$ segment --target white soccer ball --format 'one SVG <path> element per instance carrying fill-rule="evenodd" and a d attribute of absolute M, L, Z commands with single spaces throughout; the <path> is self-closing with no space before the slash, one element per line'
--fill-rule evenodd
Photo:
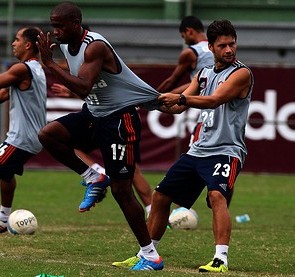
<path fill-rule="evenodd" d="M 180 207 L 173 210 L 169 217 L 169 225 L 170 225 L 172 229 L 176 229 L 193 230 L 197 228 L 198 222 L 198 216 L 196 212 L 192 209 L 187 209 L 183 207 Z"/>
<path fill-rule="evenodd" d="M 38 227 L 37 219 L 36 218 L 33 213 L 27 210 L 23 209 L 18 209 L 11 213 L 8 219 L 8 224 L 7 228 L 9 232 L 10 233 L 14 235 L 23 234 L 34 234 Z"/>

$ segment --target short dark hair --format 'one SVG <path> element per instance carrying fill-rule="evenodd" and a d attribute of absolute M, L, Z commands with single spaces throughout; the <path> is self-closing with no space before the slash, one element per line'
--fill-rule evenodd
<path fill-rule="evenodd" d="M 25 27 L 22 36 L 30 42 L 31 42 L 33 47 L 33 51 L 35 54 L 39 53 L 39 50 L 36 44 L 37 40 L 38 40 L 38 36 L 41 31 L 41 29 L 37 27 Z"/>
<path fill-rule="evenodd" d="M 216 41 L 217 37 L 222 36 L 231 36 L 235 38 L 236 41 L 237 37 L 237 36 L 235 28 L 229 20 L 215 20 L 209 25 L 207 29 L 207 33 L 208 43 L 212 45 Z"/>
<path fill-rule="evenodd" d="M 71 19 L 79 19 L 81 24 L 82 20 L 82 13 L 79 7 L 74 3 L 70 1 L 65 1 L 57 5 L 52 9 L 51 14 L 56 14 L 59 16 L 66 17 L 64 18 Z"/>
<path fill-rule="evenodd" d="M 187 16 L 183 18 L 179 27 L 179 31 L 180 33 L 185 32 L 187 28 L 192 28 L 197 31 L 202 32 L 204 32 L 204 27 L 200 19 L 194 16 Z"/>

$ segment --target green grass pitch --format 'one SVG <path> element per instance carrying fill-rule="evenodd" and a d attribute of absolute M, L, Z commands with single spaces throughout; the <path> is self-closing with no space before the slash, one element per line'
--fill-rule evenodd
<path fill-rule="evenodd" d="M 33 211 L 38 220 L 39 228 L 36 234 L 29 236 L 14 236 L 8 233 L 0 234 L 0 277 L 33 277 L 43 272 L 54 275 L 62 275 L 66 277 L 127 276 L 217 276 L 214 274 L 198 273 L 197 267 L 211 260 L 214 253 L 214 244 L 211 225 L 211 212 L 205 205 L 205 191 L 193 207 L 198 213 L 200 220 L 198 228 L 194 231 L 168 230 L 159 245 L 158 250 L 165 263 L 165 269 L 160 272 L 132 272 L 125 269 L 112 268 L 111 263 L 125 259 L 135 254 L 138 249 L 137 243 L 112 195 L 108 192 L 106 199 L 89 212 L 79 214 L 78 207 L 84 193 L 83 187 L 79 185 L 80 177 L 75 173 L 68 171 L 41 171 L 27 170 L 22 177 L 17 178 L 18 186 L 16 191 L 13 210 L 23 208 Z M 229 254 L 229 272 L 223 276 L 295 276 L 295 262 L 294 258 L 295 242 L 295 203 L 294 199 L 295 175 L 282 175 L 242 174 L 238 177 L 235 187 L 235 193 L 230 209 L 232 217 L 232 236 Z M 154 188 L 161 179 L 164 173 L 149 173 L 144 174 Z M 236 215 L 248 213 L 251 219 L 248 223 L 236 223 L 234 219 Z"/>

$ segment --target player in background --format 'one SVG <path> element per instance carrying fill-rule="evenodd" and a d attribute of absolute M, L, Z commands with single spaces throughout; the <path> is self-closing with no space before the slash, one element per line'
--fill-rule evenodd
<path fill-rule="evenodd" d="M 212 53 L 209 49 L 207 35 L 206 35 L 202 21 L 198 18 L 194 16 L 187 16 L 182 19 L 179 27 L 179 31 L 184 41 L 188 46 L 187 48 L 183 49 L 178 58 L 178 64 L 171 75 L 158 86 L 157 90 L 162 93 L 169 92 L 180 94 L 188 87 L 190 83 L 178 86 L 180 81 L 188 74 L 191 80 L 202 68 L 206 66 L 210 66 L 214 64 L 214 58 Z M 197 124 L 194 129 L 191 136 L 190 144 L 197 139 L 198 133 L 198 126 L 201 126 Z"/>
<path fill-rule="evenodd" d="M 187 48 L 183 49 L 178 58 L 178 64 L 171 75 L 158 86 L 158 91 L 163 93 L 168 91 L 179 94 L 183 92 L 189 85 L 190 83 L 178 86 L 179 82 L 189 73 L 190 81 L 204 66 L 210 66 L 214 64 L 214 60 L 212 52 L 209 50 L 207 37 L 204 28 L 202 21 L 198 18 L 194 16 L 187 16 L 182 19 L 179 27 L 179 31 L 184 41 L 188 46 Z M 198 138 L 198 132 L 200 127 L 201 121 L 199 124 L 197 123 L 191 135 L 189 146 Z M 181 207 L 176 204 L 175 209 Z"/>
<path fill-rule="evenodd" d="M 39 51 L 36 45 L 37 37 L 41 29 L 34 27 L 27 27 L 19 29 L 12 44 L 14 56 L 20 61 L 12 65 L 7 71 L 0 74 L 0 104 L 9 100 L 9 129 L 5 141 L 0 144 L 0 168 L 1 190 L 0 225 L 0 232 L 7 232 L 7 219 L 11 212 L 15 189 L 16 189 L 16 181 L 15 174 L 19 175 L 23 175 L 24 164 L 33 156 L 42 150 L 42 146 L 38 139 L 38 132 L 46 123 L 46 105 L 47 91 L 45 74 L 39 61 Z"/>
<path fill-rule="evenodd" d="M 136 164 L 133 181 L 133 185 L 139 197 L 145 208 L 146 213 L 146 217 L 148 217 L 151 209 L 152 194 L 152 190 L 149 184 L 143 175 L 143 174 L 137 162 Z M 99 173 L 105 174 L 105 168 L 99 164 L 95 162 L 93 158 L 89 155 L 80 150 L 76 149 L 75 151 L 78 157 L 80 157 L 82 160 Z M 68 98 L 69 97 L 76 98 L 78 97 L 63 85 L 58 83 L 53 83 L 51 87 L 51 91 L 58 97 L 64 97 Z"/>
<path fill-rule="evenodd" d="M 199 272 L 228 272 L 228 252 L 231 233 L 231 221 L 229 207 L 233 194 L 235 181 L 244 162 L 247 152 L 245 141 L 245 130 L 252 91 L 254 82 L 251 70 L 236 58 L 237 42 L 237 36 L 234 26 L 227 20 L 218 20 L 211 23 L 207 30 L 209 48 L 214 55 L 215 65 L 211 67 L 205 67 L 194 77 L 190 85 L 182 94 L 166 93 L 161 95 L 159 99 L 163 104 L 163 110 L 172 113 L 179 113 L 191 107 L 201 109 L 202 125 L 200 129 L 199 138 L 193 143 L 188 152 L 180 157 L 168 171 L 164 178 L 156 188 L 153 194 L 152 209 L 147 223 L 150 234 L 156 249 L 165 232 L 170 212 L 170 205 L 174 203 L 189 209 L 196 201 L 205 187 L 207 187 L 207 205 L 212 211 L 213 231 L 215 242 L 215 253 L 212 260 L 207 264 L 199 267 Z"/>
<path fill-rule="evenodd" d="M 157 108 L 159 93 L 134 74 L 119 57 L 109 42 L 100 34 L 83 29 L 81 25 L 82 21 L 81 9 L 75 4 L 69 1 L 60 3 L 51 10 L 50 20 L 54 35 L 58 41 L 69 66 L 70 73 L 62 69 L 53 59 L 51 46 L 50 33 L 45 34 L 41 32 L 38 39 L 38 45 L 43 63 L 57 78 L 61 83 L 85 101 L 81 111 L 76 113 L 72 113 L 48 123 L 39 133 L 39 138 L 43 146 L 54 158 L 80 175 L 87 183 L 85 195 L 79 208 L 81 212 L 89 209 L 104 197 L 106 188 L 110 186 L 113 195 L 124 215 L 140 246 L 142 257 L 138 265 L 131 270 L 161 270 L 164 266 L 163 260 L 159 255 L 152 242 L 145 221 L 144 211 L 134 194 L 132 187 L 135 163 L 138 159 L 141 128 L 141 123 L 135 106 L 144 106 L 151 109 Z M 84 151 L 85 147 L 88 150 L 99 148 L 102 154 L 107 176 L 98 173 L 77 157 L 74 150 L 79 149 Z"/>
<path fill-rule="evenodd" d="M 213 53 L 209 50 L 207 37 L 205 32 L 203 24 L 200 19 L 194 16 L 187 16 L 182 19 L 179 27 L 179 31 L 184 41 L 188 46 L 181 51 L 178 58 L 178 63 L 176 67 L 170 76 L 166 79 L 158 86 L 157 90 L 162 93 L 169 92 L 181 93 L 188 87 L 190 83 L 179 86 L 179 82 L 188 74 L 189 74 L 191 80 L 197 73 L 201 69 L 206 66 L 214 64 Z"/>

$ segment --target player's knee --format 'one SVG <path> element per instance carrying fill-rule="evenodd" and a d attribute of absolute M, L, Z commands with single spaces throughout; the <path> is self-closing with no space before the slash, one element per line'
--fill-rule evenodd
<path fill-rule="evenodd" d="M 152 205 L 154 205 L 169 206 L 169 208 L 172 202 L 172 199 L 168 196 L 160 192 L 156 191 L 154 191 L 152 197 Z"/>
<path fill-rule="evenodd" d="M 38 138 L 41 143 L 43 146 L 57 141 L 65 144 L 69 144 L 69 140 L 70 142 L 71 136 L 65 127 L 58 122 L 54 121 L 46 125 L 40 130 L 38 134 Z"/>
<path fill-rule="evenodd" d="M 129 201 L 134 197 L 135 197 L 133 192 L 132 189 L 132 182 L 127 180 L 121 181 L 114 181 L 114 180 L 112 181 L 111 190 L 112 194 L 114 198 L 117 202 L 122 202 Z"/>
<path fill-rule="evenodd" d="M 41 144 L 44 144 L 46 140 L 46 134 L 43 129 L 41 129 L 38 134 L 38 138 Z"/>
<path fill-rule="evenodd" d="M 222 193 L 216 190 L 212 190 L 214 191 L 209 191 L 208 194 L 209 201 L 210 205 L 212 208 L 216 206 L 217 205 L 219 205 L 224 202 L 225 203 L 226 203 L 226 199 L 225 198 L 222 194 Z"/>

